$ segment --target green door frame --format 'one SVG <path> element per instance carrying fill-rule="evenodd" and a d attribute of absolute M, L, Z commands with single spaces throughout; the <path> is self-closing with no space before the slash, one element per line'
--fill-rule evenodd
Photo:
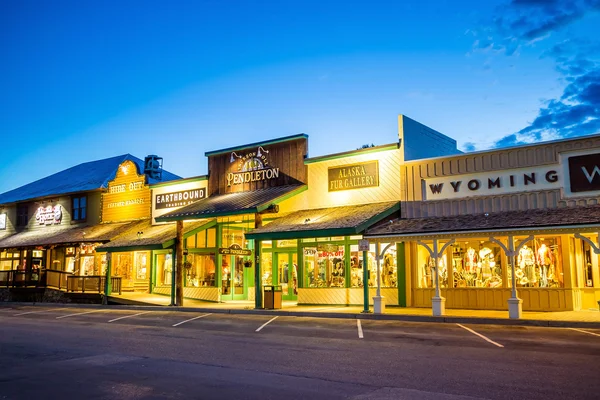
<path fill-rule="evenodd" d="M 288 276 L 287 282 L 288 286 L 287 293 L 282 293 L 282 300 L 296 301 L 298 296 L 293 293 L 293 268 L 289 267 L 293 265 L 293 257 L 298 254 L 296 248 L 291 248 L 284 251 L 282 250 L 273 252 L 273 280 L 274 284 L 281 285 L 282 277 L 279 276 L 279 263 L 280 259 L 286 259 L 288 266 Z M 296 260 L 296 268 L 297 272 L 296 277 L 297 281 L 296 284 L 298 288 L 298 277 L 299 273 L 298 268 L 298 260 Z"/>

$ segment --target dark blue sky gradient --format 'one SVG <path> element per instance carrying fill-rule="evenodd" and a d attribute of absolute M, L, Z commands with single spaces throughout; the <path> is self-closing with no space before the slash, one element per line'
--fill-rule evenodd
<path fill-rule="evenodd" d="M 524 38 L 538 25 L 564 12 L 558 8 L 533 9 L 503 1 L 359 1 L 106 1 L 20 1 L 0 1 L 0 129 L 5 161 L 0 167 L 0 193 L 81 162 L 130 153 L 142 158 L 152 152 L 165 158 L 164 167 L 184 177 L 207 173 L 203 152 L 297 133 L 310 134 L 310 156 L 355 149 L 366 143 L 385 144 L 396 140 L 397 114 L 403 113 L 457 139 L 463 148 L 489 148 L 498 143 L 514 144 L 529 140 L 531 131 L 540 138 L 561 137 L 561 132 L 532 131 L 531 125 L 551 99 L 560 99 L 570 77 L 559 70 L 560 59 L 542 55 L 567 38 L 590 37 L 598 19 L 595 4 L 581 3 L 580 12 L 568 26 L 556 26 L 549 36 L 539 39 Z M 507 25 L 511 16 L 536 15 L 510 43 L 510 53 L 498 14 Z M 583 48 L 578 44 L 568 54 L 573 57 Z M 594 72 L 595 64 L 584 71 Z"/>

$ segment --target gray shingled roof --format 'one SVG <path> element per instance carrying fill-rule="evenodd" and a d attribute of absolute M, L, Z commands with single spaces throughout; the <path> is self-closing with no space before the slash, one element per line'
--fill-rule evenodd
<path fill-rule="evenodd" d="M 245 234 L 248 239 L 260 239 L 299 238 L 314 237 L 326 235 L 330 236 L 358 234 L 379 221 L 399 211 L 399 202 L 384 202 L 368 204 L 304 210 L 293 212 L 274 221 L 262 227 Z"/>
<path fill-rule="evenodd" d="M 156 218 L 157 221 L 170 221 L 180 219 L 204 218 L 209 217 L 243 213 L 253 213 L 261 211 L 261 208 L 269 205 L 294 191 L 300 191 L 305 189 L 306 185 L 287 185 L 250 191 L 225 194 L 212 196 L 176 210 L 172 212 Z"/>
<path fill-rule="evenodd" d="M 137 163 L 140 173 L 144 172 L 144 161 L 136 157 L 129 154 L 83 163 L 9 191 L 0 194 L 0 204 L 8 204 L 38 198 L 107 188 L 108 182 L 114 179 L 119 165 L 126 160 L 130 160 Z M 148 183 L 151 184 L 179 179 L 180 177 L 167 171 L 162 170 L 162 180 L 148 178 Z"/>
<path fill-rule="evenodd" d="M 406 219 L 401 219 L 392 223 L 369 229 L 365 236 L 394 235 L 418 235 L 449 232 L 501 230 L 528 228 L 548 228 L 564 226 L 589 225 L 600 224 L 600 205 L 582 207 L 568 207 L 564 208 L 501 212 L 484 214 L 481 213 L 446 217 L 437 217 Z"/>
<path fill-rule="evenodd" d="M 127 223 L 121 223 L 101 224 L 90 226 L 81 226 L 67 227 L 60 229 L 41 229 L 17 233 L 0 240 L 0 249 L 29 247 L 77 243 L 91 243 L 106 242 L 122 233 L 134 223 L 129 222 Z"/>
<path fill-rule="evenodd" d="M 156 225 L 152 225 L 151 220 L 144 220 L 130 226 L 127 230 L 116 237 L 113 237 L 111 241 L 96 249 L 100 251 L 126 247 L 139 247 L 160 246 L 167 242 L 176 238 L 176 223 Z M 202 219 L 192 222 L 184 223 L 184 235 L 211 222 L 211 219 Z M 138 239 L 138 232 L 142 233 Z"/>

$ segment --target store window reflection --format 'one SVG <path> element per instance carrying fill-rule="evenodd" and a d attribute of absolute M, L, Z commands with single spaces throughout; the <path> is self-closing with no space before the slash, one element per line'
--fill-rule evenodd
<path fill-rule="evenodd" d="M 308 247 L 304 248 L 304 253 L 305 267 L 308 287 L 318 288 L 321 287 L 345 287 L 345 275 L 344 246 L 328 244 L 317 247 Z"/>
<path fill-rule="evenodd" d="M 464 287 L 487 288 L 495 288 L 502 287 L 503 282 L 502 267 L 502 260 L 503 254 L 501 248 L 495 244 L 486 240 L 461 240 L 456 242 L 451 248 L 452 265 L 453 271 L 451 279 L 452 283 L 452 287 L 464 288 Z"/>
<path fill-rule="evenodd" d="M 562 257 L 560 237 L 540 237 L 536 236 L 533 240 L 522 246 L 516 258 L 515 272 L 517 287 L 543 288 L 552 287 L 564 287 L 564 277 L 562 263 Z M 524 238 L 517 238 L 517 246 L 522 239 Z M 508 271 L 509 281 L 510 283 L 511 271 Z"/>

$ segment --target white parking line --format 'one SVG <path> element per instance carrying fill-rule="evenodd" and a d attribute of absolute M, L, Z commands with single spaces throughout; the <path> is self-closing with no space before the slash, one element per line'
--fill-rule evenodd
<path fill-rule="evenodd" d="M 148 312 L 143 312 L 132 315 L 129 315 L 113 319 L 109 320 L 108 323 L 109 323 L 120 320 L 137 316 L 149 313 L 152 311 L 146 311 Z"/>
<path fill-rule="evenodd" d="M 573 328 L 567 328 L 569 329 L 580 332 L 585 333 L 590 335 L 599 336 L 600 336 L 600 334 L 595 333 L 579 329 Z"/>
<path fill-rule="evenodd" d="M 106 311 L 102 309 L 100 310 L 96 310 L 85 312 L 70 314 L 62 316 L 56 317 L 56 319 L 59 319 L 66 318 L 74 316 L 87 314 L 99 312 Z"/>
<path fill-rule="evenodd" d="M 208 314 L 201 315 L 187 320 L 182 321 L 171 326 L 175 327 L 191 321 L 199 319 L 207 316 L 212 315 L 212 313 L 208 313 Z"/>
<path fill-rule="evenodd" d="M 48 309 L 35 311 L 25 312 L 17 314 L 12 315 L 14 316 L 18 316 L 30 314 L 41 313 L 45 312 L 52 311 L 64 310 L 66 308 L 60 308 L 56 309 Z"/>
<path fill-rule="evenodd" d="M 500 344 L 473 330 L 460 324 L 456 324 L 460 327 L 480 337 L 490 343 L 494 344 L 495 346 L 503 348 L 504 346 L 501 344 Z"/>
<path fill-rule="evenodd" d="M 363 333 L 363 332 L 360 319 L 357 319 L 358 336 L 360 339 L 364 338 Z"/>
<path fill-rule="evenodd" d="M 279 317 L 277 316 L 273 318 L 272 319 L 265 323 L 256 330 L 256 332 L 259 332 L 260 331 L 266 326 L 273 321 Z"/>

